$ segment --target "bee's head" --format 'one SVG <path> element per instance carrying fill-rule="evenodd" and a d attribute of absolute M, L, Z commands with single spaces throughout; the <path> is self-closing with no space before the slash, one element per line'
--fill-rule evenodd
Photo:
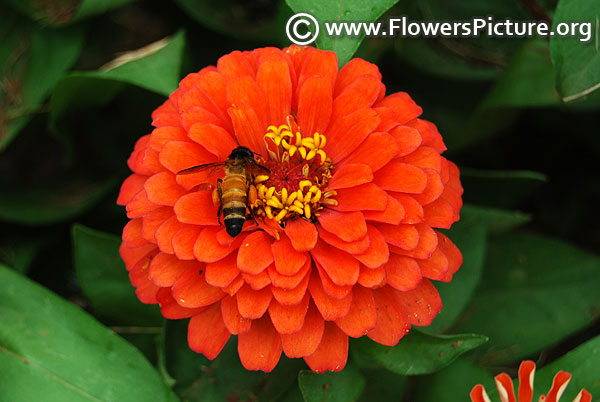
<path fill-rule="evenodd" d="M 229 157 L 229 158 L 234 159 L 253 159 L 254 157 L 254 153 L 249 149 L 243 146 L 239 146 L 232 151 Z"/>

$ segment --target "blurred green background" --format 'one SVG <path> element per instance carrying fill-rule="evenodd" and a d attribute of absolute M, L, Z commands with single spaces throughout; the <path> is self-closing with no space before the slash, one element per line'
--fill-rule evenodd
<path fill-rule="evenodd" d="M 5 0 L 0 6 L 0 145 L 0 262 L 8 268 L 0 268 L 0 401 L 58 400 L 323 400 L 464 401 L 473 385 L 483 381 L 491 391 L 491 376 L 503 370 L 514 376 L 520 360 L 528 357 L 538 362 L 538 392 L 545 392 L 558 368 L 576 375 L 564 398 L 569 399 L 583 386 L 600 396 L 600 231 L 600 181 L 598 177 L 600 149 L 600 90 L 579 96 L 600 83 L 600 53 L 598 49 L 598 0 L 467 0 L 439 0 L 361 1 L 260 0 L 254 1 Z M 295 12 L 311 12 L 319 20 L 372 21 L 380 17 L 407 15 L 415 21 L 465 20 L 477 15 L 516 20 L 592 21 L 593 39 L 583 44 L 576 38 L 456 38 L 318 39 L 317 46 L 337 50 L 342 61 L 354 54 L 379 65 L 388 93 L 407 91 L 424 110 L 423 117 L 436 123 L 449 149 L 445 156 L 459 165 L 465 190 L 462 220 L 448 233 L 464 253 L 465 263 L 451 284 L 438 285 L 445 307 L 432 326 L 410 336 L 392 351 L 361 340 L 352 343 L 348 367 L 339 374 L 314 375 L 300 361 L 283 359 L 271 375 L 243 371 L 237 359 L 234 338 L 213 363 L 187 349 L 185 322 L 164 323 L 155 307 L 138 303 L 117 252 L 120 233 L 127 220 L 124 209 L 115 204 L 120 184 L 129 173 L 126 162 L 136 140 L 151 131 L 150 116 L 185 74 L 213 64 L 229 51 L 288 45 L 284 22 Z M 443 338 L 438 334 L 478 334 Z"/>

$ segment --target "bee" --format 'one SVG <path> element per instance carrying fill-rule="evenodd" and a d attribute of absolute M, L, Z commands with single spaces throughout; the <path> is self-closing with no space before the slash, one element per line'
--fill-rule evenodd
<path fill-rule="evenodd" d="M 223 168 L 225 173 L 224 178 L 217 180 L 217 193 L 220 203 L 217 215 L 221 225 L 220 215 L 222 215 L 227 233 L 232 237 L 236 237 L 242 230 L 246 217 L 247 202 L 249 186 L 252 176 L 260 174 L 270 174 L 269 169 L 259 164 L 255 160 L 255 153 L 243 146 L 239 146 L 231 151 L 231 153 L 225 161 L 213 163 L 204 164 L 187 168 L 178 172 L 178 174 L 192 174 L 210 168 L 214 168 L 211 174 L 219 168 Z"/>

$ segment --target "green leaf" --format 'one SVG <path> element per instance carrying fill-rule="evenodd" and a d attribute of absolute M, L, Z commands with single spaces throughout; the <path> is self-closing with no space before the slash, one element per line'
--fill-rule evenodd
<path fill-rule="evenodd" d="M 519 226 L 526 224 L 531 220 L 531 215 L 516 211 L 509 211 L 500 209 L 466 204 L 461 208 L 461 221 L 465 217 L 469 217 L 469 219 L 479 219 L 484 223 L 487 234 L 497 234 L 508 231 Z"/>
<path fill-rule="evenodd" d="M 598 316 L 600 309 L 600 258 L 557 240 L 533 234 L 511 232 L 491 239 L 489 243 L 485 269 L 481 282 L 469 306 L 453 329 L 457 331 L 478 331 L 489 336 L 490 342 L 476 353 L 486 364 L 502 364 L 525 357 L 554 344 L 569 335 L 585 327 Z"/>
<path fill-rule="evenodd" d="M 344 369 L 338 372 L 329 372 L 320 374 L 307 370 L 302 370 L 298 376 L 298 382 L 303 397 L 306 402 L 347 402 L 357 400 L 361 393 L 365 385 L 365 379 L 357 369 L 349 362 Z"/>
<path fill-rule="evenodd" d="M 275 39 L 281 38 L 283 43 L 290 43 L 285 36 L 285 25 L 288 18 L 292 15 L 291 11 L 284 2 L 251 2 L 240 0 L 223 0 L 218 2 L 191 0 L 175 0 L 176 4 L 184 10 L 188 15 L 213 31 L 244 41 L 252 40 L 266 42 L 271 42 Z"/>
<path fill-rule="evenodd" d="M 462 354 L 479 346 L 488 341 L 486 336 L 474 334 L 446 335 L 432 336 L 412 329 L 395 347 L 390 347 L 379 344 L 365 337 L 354 340 L 353 345 L 360 358 L 375 362 L 393 372 L 404 375 L 415 375 L 433 373 L 447 366 Z"/>
<path fill-rule="evenodd" d="M 370 402 L 370 401 L 387 402 L 395 402 L 402 401 L 407 384 L 407 377 L 399 375 L 390 371 L 383 369 L 378 369 L 374 370 L 362 370 L 361 374 L 365 377 L 366 383 L 365 388 L 360 396 L 359 401 Z"/>
<path fill-rule="evenodd" d="M 475 216 L 469 215 L 468 211 L 462 210 L 461 215 L 461 220 L 453 225 L 452 229 L 448 231 L 447 235 L 459 248 L 463 256 L 463 264 L 450 283 L 439 282 L 434 285 L 440 294 L 443 305 L 442 309 L 430 326 L 422 328 L 425 333 L 437 333 L 446 331 L 466 307 L 479 281 L 485 256 L 486 242 L 486 235 L 484 223 Z"/>
<path fill-rule="evenodd" d="M 47 1 L 25 0 L 9 0 L 13 7 L 19 10 L 34 20 L 44 25 L 64 25 L 88 17 L 106 12 L 132 2 L 134 0 L 59 0 Z"/>
<path fill-rule="evenodd" d="M 133 85 L 167 96 L 177 88 L 178 84 L 185 42 L 185 36 L 182 30 L 171 37 L 163 39 L 138 50 L 126 53 L 96 71 L 82 72 L 74 72 L 64 77 L 57 85 L 50 100 L 51 123 L 56 126 L 58 120 L 67 113 L 71 113 L 73 109 L 103 105 L 110 101 L 126 84 Z"/>
<path fill-rule="evenodd" d="M 579 35 L 573 36 L 561 36 L 555 35 L 550 37 L 550 48 L 552 59 L 555 69 L 556 87 L 565 102 L 572 101 L 584 97 L 600 88 L 600 53 L 598 49 L 598 27 L 600 16 L 600 8 L 596 0 L 560 0 L 557 6 L 552 29 L 556 30 L 557 24 L 576 22 L 580 24 L 577 28 L 579 31 L 584 23 L 589 23 L 587 33 L 590 39 L 583 43 L 582 39 L 588 39 L 578 31 Z"/>
<path fill-rule="evenodd" d="M 178 400 L 171 391 L 161 380 L 158 374 L 139 351 L 74 305 L 65 301 L 46 289 L 5 267 L 0 267 L 0 282 L 4 285 L 0 305 L 0 377 L 11 380 L 0 381 L 0 399 L 14 402 L 43 401 L 173 401 Z"/>
<path fill-rule="evenodd" d="M 546 176 L 537 172 L 521 170 L 506 171 L 500 170 L 481 170 L 461 168 L 461 182 L 466 190 L 465 201 L 474 204 L 502 208 L 513 208 L 520 202 L 535 191 L 543 183 L 547 181 Z"/>
<path fill-rule="evenodd" d="M 538 38 L 527 41 L 515 52 L 508 66 L 482 103 L 479 113 L 495 108 L 520 107 L 539 107 L 560 105 L 560 99 L 554 85 L 554 71 L 551 61 L 547 41 Z"/>
<path fill-rule="evenodd" d="M 194 352 L 189 348 L 187 340 L 187 324 L 189 320 L 181 320 L 175 321 L 169 320 L 166 324 L 164 357 L 165 361 L 165 369 L 175 382 L 175 391 L 184 400 L 275 400 L 291 388 L 295 382 L 297 372 L 305 365 L 301 359 L 289 359 L 283 356 L 274 370 L 267 374 L 255 371 L 248 371 L 242 366 L 238 356 L 236 338 L 232 337 L 221 352 L 218 357 L 211 361 L 201 355 Z"/>
<path fill-rule="evenodd" d="M 598 375 L 600 372 L 600 336 L 596 336 L 548 365 L 536 371 L 535 378 L 535 386 L 536 394 L 544 393 L 550 388 L 553 378 L 558 371 L 562 370 L 572 374 L 572 378 L 563 396 L 564 400 L 568 401 L 573 400 L 579 391 L 584 388 L 593 395 L 600 395 L 600 383 Z"/>
<path fill-rule="evenodd" d="M 128 278 L 128 274 L 124 264 L 119 254 L 119 247 L 122 241 L 119 237 L 87 228 L 81 225 L 74 225 L 72 230 L 74 261 L 77 278 L 84 293 L 94 307 L 94 314 L 117 324 L 138 325 L 161 325 L 162 317 L 157 306 L 142 304 L 135 295 L 135 291 Z"/>
<path fill-rule="evenodd" d="M 14 231 L 10 231 L 0 238 L 0 264 L 4 264 L 11 267 L 17 271 L 23 274 L 27 272 L 32 263 L 42 246 L 49 242 L 48 236 L 42 235 L 14 233 Z"/>
<path fill-rule="evenodd" d="M 80 215 L 94 206 L 109 192 L 115 188 L 116 181 L 112 179 L 102 181 L 86 179 L 70 178 L 52 186 L 15 187 L 8 188 L 3 197 L 0 197 L 0 220 L 26 225 L 48 225 L 67 220 Z"/>
<path fill-rule="evenodd" d="M 84 40 L 84 31 L 81 26 L 62 29 L 36 29 L 33 24 L 16 15 L 4 6 L 0 6 L 0 11 L 3 15 L 3 27 L 0 31 L 0 80 L 2 84 L 0 88 L 0 150 L 4 149 L 30 120 L 34 114 L 39 113 L 46 97 L 65 71 L 73 65 L 81 52 Z"/>
<path fill-rule="evenodd" d="M 375 21 L 387 10 L 397 3 L 398 0 L 376 0 L 370 1 L 367 6 L 364 1 L 356 0 L 337 0 L 325 2 L 320 0 L 285 0 L 290 8 L 297 13 L 309 13 L 320 23 L 319 35 L 316 41 L 317 48 L 334 51 L 337 54 L 339 66 L 343 66 L 348 62 L 357 50 L 364 37 L 364 33 L 356 37 L 344 36 L 336 37 L 327 35 L 324 22 L 354 22 L 358 21 L 367 23 Z"/>
<path fill-rule="evenodd" d="M 432 402 L 430 401 L 443 402 L 470 401 L 469 394 L 472 388 L 477 384 L 483 384 L 488 392 L 496 388 L 492 376 L 484 369 L 464 358 L 460 358 L 451 365 L 432 375 L 417 377 L 414 392 L 416 402 Z M 492 401 L 496 401 L 500 398 L 491 398 Z"/>

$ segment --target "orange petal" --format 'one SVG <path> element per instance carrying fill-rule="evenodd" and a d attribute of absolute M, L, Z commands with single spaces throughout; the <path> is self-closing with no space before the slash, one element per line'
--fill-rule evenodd
<path fill-rule="evenodd" d="M 266 96 L 254 80 L 254 79 L 247 76 L 232 80 L 228 83 L 226 93 L 228 104 L 233 105 L 245 105 L 254 111 L 258 119 L 260 126 L 264 127 L 267 123 L 268 107 L 265 101 Z"/>
<path fill-rule="evenodd" d="M 243 233 L 237 236 L 235 241 L 228 246 L 223 246 L 219 244 L 216 238 L 216 234 L 221 228 L 216 226 L 207 227 L 202 230 L 198 236 L 193 249 L 194 255 L 199 261 L 209 263 L 218 261 L 225 257 L 238 248 L 244 237 Z"/>
<path fill-rule="evenodd" d="M 269 314 L 276 330 L 281 334 L 291 334 L 300 331 L 302 328 L 309 304 L 310 297 L 307 293 L 300 303 L 294 306 L 283 305 L 274 300 L 269 304 Z"/>
<path fill-rule="evenodd" d="M 343 189 L 337 190 L 337 195 L 333 198 L 339 202 L 337 206 L 330 208 L 340 211 L 352 211 L 375 210 L 382 211 L 385 209 L 387 202 L 387 193 L 375 184 L 367 183 L 348 189 Z"/>
<path fill-rule="evenodd" d="M 354 286 L 352 292 L 352 303 L 348 314 L 344 317 L 335 321 L 338 327 L 348 336 L 356 338 L 361 337 L 376 326 L 377 318 L 377 313 L 374 298 L 371 290 L 360 286 Z"/>
<path fill-rule="evenodd" d="M 364 164 L 346 164 L 336 169 L 336 170 L 333 176 L 327 185 L 327 190 L 335 190 L 343 188 L 347 188 L 370 182 L 373 178 L 373 174 L 370 167 Z"/>
<path fill-rule="evenodd" d="M 275 265 L 274 266 L 279 274 L 289 276 L 296 275 L 305 264 L 307 259 L 306 253 L 297 251 L 294 249 L 290 240 L 287 236 L 281 236 L 280 240 L 274 241 L 271 245 L 271 249 Z"/>
<path fill-rule="evenodd" d="M 221 300 L 221 309 L 223 320 L 226 326 L 230 333 L 236 335 L 247 331 L 251 328 L 252 320 L 242 317 L 238 310 L 236 297 L 231 296 L 227 296 Z"/>
<path fill-rule="evenodd" d="M 173 254 L 174 250 L 172 244 L 172 240 L 174 236 L 178 231 L 184 227 L 184 224 L 181 224 L 177 219 L 175 215 L 173 215 L 159 226 L 155 234 L 156 243 L 161 251 L 169 254 Z"/>
<path fill-rule="evenodd" d="M 226 94 L 227 78 L 215 70 L 213 71 L 209 71 L 204 74 L 195 82 L 195 86 L 200 89 L 202 93 L 206 95 L 206 103 L 201 103 L 199 104 L 211 112 L 220 117 L 223 122 L 229 123 L 228 117 L 225 111 L 229 105 L 226 98 Z M 229 124 L 228 123 L 226 129 L 230 129 Z"/>
<path fill-rule="evenodd" d="M 246 318 L 253 319 L 257 319 L 263 316 L 267 309 L 272 299 L 272 293 L 269 287 L 263 289 L 258 291 L 253 290 L 250 286 L 246 285 L 239 289 L 239 290 L 236 294 L 238 309 L 241 315 Z"/>
<path fill-rule="evenodd" d="M 533 392 L 534 379 L 536 364 L 532 361 L 524 361 L 520 364 L 518 373 L 519 379 L 518 397 L 520 402 L 532 402 Z"/>
<path fill-rule="evenodd" d="M 327 143 L 324 150 L 334 163 L 337 163 L 357 149 L 370 133 L 372 133 L 379 124 L 380 120 L 378 115 L 372 108 L 363 108 L 336 120 L 332 120 L 327 129 Z"/>
<path fill-rule="evenodd" d="M 440 311 L 442 307 L 442 302 L 439 293 L 429 280 L 423 279 L 415 289 L 408 291 L 396 291 L 398 298 L 402 304 L 408 315 L 409 322 L 413 325 L 418 326 L 425 326 L 430 325 L 433 319 Z"/>
<path fill-rule="evenodd" d="M 425 222 L 434 227 L 447 229 L 451 227 L 452 224 L 455 220 L 455 213 L 454 209 L 447 201 L 442 198 L 438 198 L 438 199 L 427 205 L 423 207 L 425 218 Z"/>
<path fill-rule="evenodd" d="M 159 289 L 157 286 L 148 279 L 148 267 L 150 260 L 141 259 L 129 272 L 129 280 L 136 289 L 136 295 L 141 302 L 147 304 L 157 304 L 156 295 Z"/>
<path fill-rule="evenodd" d="M 444 184 L 443 184 L 439 173 L 434 170 L 430 168 L 424 168 L 423 170 L 427 176 L 427 185 L 423 193 L 419 194 L 415 194 L 414 197 L 421 205 L 426 205 L 434 201 L 439 198 L 442 194 L 444 190 Z"/>
<path fill-rule="evenodd" d="M 148 243 L 141 235 L 142 231 L 142 219 L 140 218 L 129 220 L 129 222 L 124 226 L 122 237 L 124 241 L 128 248 L 133 248 L 142 246 Z"/>
<path fill-rule="evenodd" d="M 258 85 L 266 95 L 266 102 L 268 109 L 268 123 L 277 126 L 285 123 L 285 117 L 291 112 L 292 92 L 292 83 L 288 63 L 282 58 L 277 58 L 263 63 L 259 66 L 256 80 Z"/>
<path fill-rule="evenodd" d="M 550 390 L 546 396 L 545 402 L 557 402 L 560 397 L 563 393 L 569 382 L 572 376 L 570 373 L 565 372 L 561 370 L 557 373 L 553 379 L 552 385 Z"/>
<path fill-rule="evenodd" d="M 160 252 L 152 260 L 149 267 L 149 279 L 155 284 L 160 287 L 168 287 L 172 286 L 178 277 L 190 267 L 195 266 L 198 272 L 202 267 L 199 263 L 192 261 L 183 261 L 178 259 L 173 255 Z"/>
<path fill-rule="evenodd" d="M 285 289 L 291 289 L 296 288 L 310 271 L 312 263 L 311 259 L 306 259 L 305 263 L 297 273 L 291 276 L 283 275 L 276 269 L 274 263 L 267 268 L 267 272 L 270 278 L 272 284 L 277 287 Z"/>
<path fill-rule="evenodd" d="M 269 275 L 266 269 L 255 275 L 249 274 L 245 272 L 242 272 L 242 277 L 246 283 L 254 290 L 260 290 L 271 284 L 271 280 Z"/>
<path fill-rule="evenodd" d="M 233 149 L 237 147 L 237 144 L 230 134 L 223 128 L 217 125 L 200 123 L 196 123 L 189 129 L 189 138 L 201 145 L 214 155 L 220 160 L 225 160 L 229 155 Z"/>
<path fill-rule="evenodd" d="M 241 275 L 238 275 L 232 282 L 231 284 L 224 288 L 222 290 L 232 297 L 234 295 L 244 286 L 245 282 Z"/>
<path fill-rule="evenodd" d="M 413 258 L 395 254 L 391 254 L 388 263 L 384 266 L 386 274 L 387 283 L 394 288 L 401 291 L 407 291 L 416 288 L 422 280 L 421 270 L 417 262 Z"/>
<path fill-rule="evenodd" d="M 314 76 L 306 79 L 300 88 L 298 99 L 298 111 L 297 116 L 298 123 L 305 135 L 311 135 L 316 132 L 320 133 L 324 133 L 329 123 L 332 111 L 332 92 L 331 81 L 328 77 L 318 76 Z"/>
<path fill-rule="evenodd" d="M 223 259 L 210 263 L 206 263 L 206 282 L 213 286 L 223 288 L 231 284 L 234 279 L 239 275 L 240 271 L 237 265 L 237 258 L 234 252 Z"/>
<path fill-rule="evenodd" d="M 181 127 L 169 126 L 167 127 L 162 127 L 154 129 L 152 133 L 150 139 L 149 144 L 154 150 L 161 151 L 165 145 L 169 142 L 174 141 L 187 141 L 187 133 Z"/>
<path fill-rule="evenodd" d="M 369 166 L 373 172 L 378 170 L 385 166 L 388 162 L 398 154 L 399 147 L 396 140 L 390 134 L 383 132 L 371 132 L 355 151 L 351 153 L 337 165 L 341 168 L 347 164 L 364 164 Z"/>
<path fill-rule="evenodd" d="M 130 202 L 135 195 L 144 188 L 144 184 L 149 177 L 135 173 L 125 179 L 121 187 L 117 201 L 117 205 L 125 205 Z"/>
<path fill-rule="evenodd" d="M 172 287 L 172 295 L 182 307 L 193 308 L 207 306 L 216 302 L 223 298 L 226 294 L 219 288 L 213 287 L 206 282 L 203 267 L 201 268 L 194 264 L 179 276 Z"/>
<path fill-rule="evenodd" d="M 181 307 L 175 300 L 172 296 L 170 288 L 160 288 L 156 295 L 156 299 L 159 304 L 161 309 L 161 313 L 165 318 L 170 319 L 182 319 L 191 317 L 200 313 L 206 309 L 206 307 L 194 308 L 193 309 Z"/>
<path fill-rule="evenodd" d="M 157 209 L 161 207 L 160 205 L 150 202 L 147 197 L 146 190 L 141 190 L 143 191 L 138 192 L 126 206 L 127 214 L 127 218 L 138 218 L 142 217 L 148 213 Z"/>
<path fill-rule="evenodd" d="M 297 287 L 291 289 L 285 288 L 281 288 L 274 286 L 270 287 L 272 291 L 274 298 L 280 303 L 284 305 L 296 305 L 300 303 L 306 292 L 309 282 L 311 276 L 308 272 L 302 279 L 300 283 Z"/>
<path fill-rule="evenodd" d="M 308 288 L 313 299 L 323 318 L 328 321 L 339 319 L 347 315 L 351 305 L 352 296 L 352 292 L 349 292 L 345 298 L 341 299 L 337 299 L 330 296 L 324 291 L 321 280 L 315 272 L 310 279 Z"/>
<path fill-rule="evenodd" d="M 417 247 L 419 240 L 419 233 L 414 225 L 404 225 L 406 224 L 397 225 L 379 224 L 377 227 L 388 243 L 392 245 L 397 246 L 405 250 L 413 250 Z"/>
<path fill-rule="evenodd" d="M 157 254 L 158 250 L 156 249 L 156 245 L 152 244 L 147 244 L 139 247 L 131 248 L 127 247 L 126 243 L 124 241 L 119 248 L 119 253 L 121 257 L 125 263 L 127 270 L 130 270 L 141 260 L 149 261 L 151 257 Z"/>
<path fill-rule="evenodd" d="M 350 242 L 362 239 L 367 233 L 367 226 L 363 215 L 360 211 L 348 212 L 340 212 L 329 209 L 324 209 L 320 214 L 318 218 L 320 224 L 322 228 L 338 237 L 344 241 Z"/>
<path fill-rule="evenodd" d="M 339 249 L 347 252 L 351 254 L 357 254 L 365 252 L 369 246 L 370 242 L 369 237 L 366 235 L 360 239 L 351 242 L 347 242 L 341 239 L 333 233 L 327 231 L 320 226 L 318 226 L 319 235 L 320 239 L 329 244 Z"/>
<path fill-rule="evenodd" d="M 432 123 L 428 121 L 420 119 L 415 119 L 407 123 L 407 125 L 418 129 L 423 139 L 423 145 L 427 145 L 435 149 L 440 153 L 444 152 L 447 149 L 443 142 L 442 138 L 436 126 Z"/>
<path fill-rule="evenodd" d="M 285 228 L 285 233 L 291 241 L 293 248 L 298 251 L 310 251 L 315 245 L 318 238 L 318 232 L 313 224 L 302 219 L 295 219 L 288 222 Z"/>
<path fill-rule="evenodd" d="M 200 123 L 219 126 L 223 128 L 227 126 L 218 116 L 205 108 L 198 106 L 193 106 L 179 112 L 181 113 L 180 117 L 181 123 L 185 131 L 189 132 L 190 128 L 196 123 Z"/>
<path fill-rule="evenodd" d="M 332 88 L 334 87 L 337 73 L 338 71 L 338 63 L 336 54 L 332 51 L 311 51 L 306 54 L 300 72 L 298 79 L 299 87 L 301 87 L 306 80 L 313 76 L 324 76 L 328 78 Z"/>
<path fill-rule="evenodd" d="M 397 145 L 397 152 L 396 156 L 402 156 L 407 155 L 418 149 L 421 145 L 423 141 L 422 137 L 418 130 L 414 128 L 406 126 L 397 126 L 390 130 L 389 132 L 395 140 Z"/>
<path fill-rule="evenodd" d="M 373 291 L 377 312 L 377 326 L 368 332 L 367 336 L 376 342 L 388 346 L 395 346 L 398 342 L 410 329 L 410 324 L 406 312 L 402 306 L 395 292 L 392 288 L 386 286 Z"/>
<path fill-rule="evenodd" d="M 188 330 L 188 342 L 191 349 L 198 353 L 202 354 L 211 360 L 217 357 L 227 342 L 231 334 L 226 327 L 223 321 L 219 304 L 215 304 L 209 308 L 190 319 Z"/>
<path fill-rule="evenodd" d="M 209 163 L 216 162 L 217 160 L 215 156 L 200 145 L 190 141 L 170 141 L 164 145 L 159 155 L 160 162 L 169 170 L 175 174 L 182 170 L 199 165 Z"/>
<path fill-rule="evenodd" d="M 314 249 L 310 252 L 315 261 L 317 261 L 327 273 L 328 275 L 335 284 L 341 286 L 354 285 L 358 279 L 359 269 L 359 265 L 355 258 L 347 253 L 331 246 L 322 241 L 319 241 Z"/>
<path fill-rule="evenodd" d="M 393 225 L 397 225 L 405 218 L 406 214 L 403 206 L 397 199 L 392 196 L 388 194 L 386 206 L 383 211 L 364 211 L 363 214 L 366 220 L 369 221 L 388 223 Z"/>
<path fill-rule="evenodd" d="M 178 199 L 187 193 L 187 191 L 178 185 L 173 174 L 169 172 L 163 171 L 152 176 L 145 182 L 144 187 L 146 191 L 147 197 L 150 202 L 161 205 L 172 206 L 175 204 Z"/>
<path fill-rule="evenodd" d="M 367 230 L 370 241 L 369 248 L 364 253 L 353 255 L 356 259 L 369 268 L 376 268 L 386 263 L 389 258 L 389 249 L 386 241 L 381 232 L 371 225 L 367 225 Z"/>
<path fill-rule="evenodd" d="M 386 275 L 386 271 L 383 265 L 379 267 L 374 269 L 368 268 L 361 264 L 360 270 L 359 277 L 357 282 L 362 286 L 369 288 L 377 288 L 385 284 Z"/>
<path fill-rule="evenodd" d="M 439 152 L 433 148 L 425 146 L 421 146 L 413 152 L 399 159 L 403 162 L 416 166 L 423 168 L 429 168 L 434 170 L 439 173 L 441 172 L 442 168 L 442 158 Z"/>
<path fill-rule="evenodd" d="M 159 226 L 163 223 L 168 219 L 173 216 L 172 208 L 168 207 L 162 207 L 147 213 L 142 219 L 142 237 L 148 241 L 155 243 L 155 233 Z"/>
<path fill-rule="evenodd" d="M 381 89 L 382 84 L 380 79 L 372 75 L 363 75 L 358 77 L 339 94 L 334 100 L 333 105 L 332 120 L 337 120 L 362 108 L 371 107 L 376 100 Z"/>
<path fill-rule="evenodd" d="M 374 183 L 386 190 L 408 193 L 422 193 L 425 189 L 427 185 L 427 176 L 422 169 L 402 162 L 392 161 L 385 168 L 380 170 L 375 173 Z"/>
<path fill-rule="evenodd" d="M 273 242 L 272 238 L 262 231 L 255 231 L 246 237 L 244 241 L 241 243 L 237 258 L 237 263 L 240 270 L 249 274 L 256 275 L 266 269 L 274 260 L 273 254 L 271 250 L 271 246 Z"/>
<path fill-rule="evenodd" d="M 183 224 L 185 225 L 173 236 L 172 243 L 175 254 L 178 258 L 184 260 L 188 260 L 195 259 L 194 252 L 194 246 L 203 228 L 193 225 L 187 225 Z"/>
<path fill-rule="evenodd" d="M 262 155 L 266 155 L 267 153 L 266 147 L 262 137 L 266 131 L 266 127 L 264 127 L 255 111 L 251 107 L 244 105 L 235 105 L 227 109 L 227 111 L 232 121 L 236 137 L 240 144 Z"/>
<path fill-rule="evenodd" d="M 432 254 L 428 259 L 422 260 L 417 261 L 421 269 L 423 276 L 430 279 L 437 280 L 443 280 L 445 276 L 449 269 L 449 263 L 448 259 L 440 248 L 438 247 Z"/>
<path fill-rule="evenodd" d="M 219 72 L 229 79 L 234 79 L 239 77 L 248 76 L 254 77 L 255 72 L 248 61 L 240 51 L 236 51 L 221 57 L 217 63 L 217 68 Z"/>
<path fill-rule="evenodd" d="M 316 350 L 312 355 L 303 357 L 310 368 L 317 373 L 322 373 L 326 371 L 340 371 L 346 366 L 348 351 L 348 336 L 341 331 L 334 323 L 326 322 L 321 342 Z"/>
<path fill-rule="evenodd" d="M 406 213 L 405 217 L 402 221 L 402 223 L 409 224 L 413 224 L 418 223 L 423 221 L 424 215 L 423 207 L 417 202 L 413 196 L 407 194 L 397 193 L 393 193 L 393 195 L 389 195 L 397 199 L 402 205 Z"/>
<path fill-rule="evenodd" d="M 488 402 L 491 400 L 490 399 L 486 392 L 482 384 L 476 384 L 478 385 L 474 386 L 470 393 L 470 397 L 472 402 Z"/>
<path fill-rule="evenodd" d="M 326 294 L 336 299 L 342 299 L 348 296 L 352 289 L 352 285 L 343 285 L 343 286 L 335 284 L 327 273 L 318 262 L 314 262 L 318 273 L 321 280 L 321 283 Z"/>
<path fill-rule="evenodd" d="M 199 225 L 218 225 L 217 214 L 217 209 L 213 204 L 211 191 L 197 191 L 185 195 L 178 200 L 174 206 L 174 211 L 179 221 L 185 223 Z"/>
<path fill-rule="evenodd" d="M 379 107 L 383 106 L 391 108 L 395 113 L 398 123 L 403 124 L 414 119 L 422 114 L 422 108 L 417 105 L 407 93 L 403 92 L 397 92 L 386 97 L 375 105 Z"/>
<path fill-rule="evenodd" d="M 516 397 L 514 392 L 513 383 L 511 377 L 504 373 L 495 376 L 495 382 L 500 394 L 502 399 L 506 402 L 517 402 Z"/>
<path fill-rule="evenodd" d="M 303 357 L 314 353 L 321 341 L 325 326 L 324 321 L 314 303 L 310 303 L 301 329 L 295 333 L 287 334 L 281 334 L 281 340 L 284 352 L 288 357 L 292 358 Z"/>
<path fill-rule="evenodd" d="M 359 77 L 363 75 L 370 75 L 380 80 L 381 80 L 381 73 L 376 65 L 359 58 L 354 58 L 344 65 L 340 70 L 337 76 L 334 92 L 336 96 Z"/>
<path fill-rule="evenodd" d="M 438 246 L 438 234 L 428 225 L 424 223 L 418 223 L 420 224 L 413 225 L 418 233 L 418 242 L 417 247 L 411 250 L 395 249 L 394 252 L 403 255 L 420 259 L 425 259 L 429 258 Z"/>
<path fill-rule="evenodd" d="M 265 372 L 270 372 L 277 364 L 281 355 L 282 348 L 280 336 L 274 328 L 269 317 L 265 315 L 263 318 L 253 321 L 252 325 L 249 331 L 242 333 L 238 335 L 238 353 L 243 366 L 248 370 L 261 370 Z"/>
<path fill-rule="evenodd" d="M 439 239 L 439 245 L 440 249 L 444 254 L 447 258 L 449 262 L 449 267 L 447 272 L 443 280 L 445 282 L 451 281 L 452 277 L 458 270 L 463 263 L 463 259 L 462 254 L 456 245 L 446 236 L 438 232 L 437 235 Z"/>

